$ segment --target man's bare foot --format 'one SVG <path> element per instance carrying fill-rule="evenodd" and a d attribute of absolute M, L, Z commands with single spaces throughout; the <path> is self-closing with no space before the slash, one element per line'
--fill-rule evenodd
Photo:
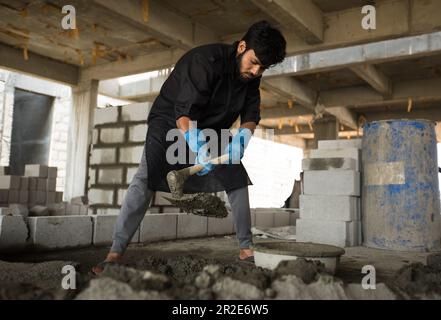
<path fill-rule="evenodd" d="M 93 267 L 91 271 L 96 275 L 97 275 L 101 274 L 104 270 L 105 265 L 108 264 L 114 263 L 118 263 L 121 261 L 122 257 L 122 255 L 118 253 L 110 252 L 109 252 L 105 260 L 102 262 Z"/>
<path fill-rule="evenodd" d="M 253 250 L 251 249 L 240 249 L 239 259 L 244 260 L 248 258 L 248 257 L 252 257 L 254 254 L 253 255 Z"/>

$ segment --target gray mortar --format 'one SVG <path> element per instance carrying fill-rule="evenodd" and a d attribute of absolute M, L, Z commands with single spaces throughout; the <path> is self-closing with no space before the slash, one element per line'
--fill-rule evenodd
<path fill-rule="evenodd" d="M 225 205 L 225 202 L 218 197 L 207 193 L 196 193 L 198 194 L 184 196 L 179 199 L 164 197 L 164 199 L 168 200 L 171 204 L 178 207 L 184 211 L 190 213 L 197 215 L 219 218 L 224 218 L 228 216 L 228 212 Z"/>
<path fill-rule="evenodd" d="M 344 158 L 313 158 L 311 159 L 310 160 L 310 170 L 328 170 L 331 168 L 338 169 L 342 167 L 344 163 Z"/>

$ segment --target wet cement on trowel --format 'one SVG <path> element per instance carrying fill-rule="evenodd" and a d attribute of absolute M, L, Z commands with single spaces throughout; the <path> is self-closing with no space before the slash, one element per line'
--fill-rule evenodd
<path fill-rule="evenodd" d="M 192 195 L 185 195 L 178 199 L 175 198 L 163 197 L 167 200 L 173 205 L 178 207 L 185 212 L 191 213 L 197 215 L 212 217 L 223 218 L 227 216 L 228 212 L 225 206 L 225 202 L 218 197 L 210 194 L 204 193 L 199 193 Z"/>

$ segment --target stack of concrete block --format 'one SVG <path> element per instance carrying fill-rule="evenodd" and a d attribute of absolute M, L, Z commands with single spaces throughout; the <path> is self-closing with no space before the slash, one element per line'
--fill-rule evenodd
<path fill-rule="evenodd" d="M 137 103 L 124 106 L 111 107 L 95 110 L 94 120 L 93 143 L 89 164 L 88 194 L 89 204 L 93 214 L 100 214 L 104 212 L 113 212 L 121 207 L 126 191 L 136 172 L 142 157 L 147 130 L 147 118 L 151 107 L 151 103 Z M 172 206 L 162 197 L 163 193 L 157 193 L 153 198 L 149 213 L 179 213 L 179 209 Z"/>
<path fill-rule="evenodd" d="M 312 150 L 308 159 L 303 159 L 302 168 L 304 172 L 303 193 L 300 197 L 300 218 L 297 222 L 296 231 L 296 239 L 300 242 L 309 242 L 320 243 L 344 247 L 357 246 L 361 244 L 361 216 L 360 195 L 361 185 L 360 181 L 361 157 L 361 140 L 335 140 L 319 141 L 318 150 Z"/>

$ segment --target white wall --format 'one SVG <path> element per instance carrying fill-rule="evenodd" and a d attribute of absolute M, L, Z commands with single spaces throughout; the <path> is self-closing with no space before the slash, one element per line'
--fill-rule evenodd
<path fill-rule="evenodd" d="M 261 208 L 282 207 L 286 199 L 291 195 L 295 179 L 300 180 L 301 164 L 303 157 L 303 150 L 299 148 L 254 137 L 253 136 L 243 158 L 243 163 L 253 184 L 249 187 L 250 197 L 250 206 L 253 208 Z"/>

